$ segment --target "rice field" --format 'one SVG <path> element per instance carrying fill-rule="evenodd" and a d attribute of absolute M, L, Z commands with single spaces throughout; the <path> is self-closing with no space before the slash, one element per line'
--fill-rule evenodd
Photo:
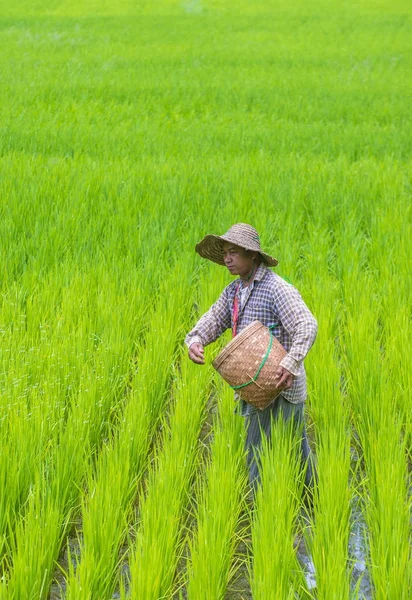
<path fill-rule="evenodd" d="M 145 0 L 0 1 L 0 483 L 0 598 L 16 600 L 203 599 L 242 600 L 322 599 L 408 600 L 412 595 L 411 511 L 412 433 L 411 391 L 412 283 L 412 6 L 405 0 L 301 1 Z M 297 286 L 319 323 L 318 338 L 306 361 L 308 380 L 307 420 L 319 476 L 311 515 L 302 511 L 302 479 L 296 459 L 296 440 L 287 427 L 278 427 L 262 458 L 262 487 L 251 504 L 245 464 L 243 421 L 234 414 L 233 394 L 210 365 L 229 335 L 207 348 L 204 368 L 189 362 L 183 338 L 231 279 L 229 272 L 196 256 L 194 246 L 206 233 L 223 233 L 235 222 L 248 222 L 259 230 L 263 249 L 279 259 L 278 273 Z"/>

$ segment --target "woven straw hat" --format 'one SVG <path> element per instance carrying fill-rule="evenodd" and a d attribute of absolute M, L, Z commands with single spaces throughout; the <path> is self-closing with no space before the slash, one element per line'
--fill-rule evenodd
<path fill-rule="evenodd" d="M 261 256 L 264 263 L 268 266 L 272 267 L 277 265 L 278 261 L 267 253 L 263 252 L 260 246 L 260 241 L 258 233 L 251 225 L 240 223 L 232 226 L 225 234 L 221 236 L 210 234 L 206 236 L 197 244 L 195 248 L 199 255 L 220 265 L 224 265 L 222 242 L 229 242 L 247 250 L 258 252 Z"/>

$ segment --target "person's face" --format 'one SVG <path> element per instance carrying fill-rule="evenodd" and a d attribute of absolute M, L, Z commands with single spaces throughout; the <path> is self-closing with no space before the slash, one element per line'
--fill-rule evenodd
<path fill-rule="evenodd" d="M 247 251 L 240 247 L 231 243 L 224 242 L 222 247 L 223 249 L 223 258 L 226 266 L 232 275 L 247 276 L 252 270 L 256 264 L 257 256 L 256 252 Z"/>

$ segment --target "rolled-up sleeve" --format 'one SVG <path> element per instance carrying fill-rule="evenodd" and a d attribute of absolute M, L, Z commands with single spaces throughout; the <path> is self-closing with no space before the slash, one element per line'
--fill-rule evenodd
<path fill-rule="evenodd" d="M 303 361 L 315 341 L 317 333 L 317 321 L 306 305 L 297 289 L 286 283 L 278 287 L 275 296 L 275 309 L 280 319 L 283 326 L 289 334 L 292 340 L 292 344 L 287 354 L 279 364 L 295 376 L 301 375 L 303 368 Z"/>
<path fill-rule="evenodd" d="M 199 320 L 191 331 L 187 335 L 185 339 L 185 344 L 189 347 L 196 342 L 200 342 L 205 347 L 220 337 L 231 325 L 231 315 L 228 297 L 228 288 L 226 288 L 218 299 L 211 307 Z"/>

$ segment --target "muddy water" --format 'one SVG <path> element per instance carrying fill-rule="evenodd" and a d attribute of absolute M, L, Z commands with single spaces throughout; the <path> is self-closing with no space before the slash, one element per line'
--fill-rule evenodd
<path fill-rule="evenodd" d="M 351 531 L 349 542 L 349 554 L 350 558 L 353 562 L 352 579 L 353 589 L 356 589 L 356 585 L 359 585 L 358 598 L 362 600 L 368 600 L 372 599 L 372 586 L 370 574 L 367 565 L 368 556 L 367 545 L 367 527 L 358 501 L 357 500 L 352 508 Z"/>
<path fill-rule="evenodd" d="M 351 570 L 351 590 L 357 600 L 372 600 L 373 596 L 373 590 L 369 571 L 367 565 L 367 527 L 360 508 L 359 502 L 356 501 L 352 508 L 349 543 L 349 560 L 348 569 Z M 303 535 L 299 540 L 296 549 L 298 559 L 304 573 L 308 589 L 315 594 L 316 586 L 316 570 Z"/>
<path fill-rule="evenodd" d="M 353 592 L 357 589 L 356 600 L 373 600 L 373 590 L 368 569 L 367 548 L 367 528 L 364 520 L 359 502 L 355 501 L 352 507 L 351 527 L 349 543 L 349 562 L 348 569 L 352 568 L 351 575 L 351 587 Z M 299 535 L 296 539 L 296 553 L 306 580 L 307 586 L 312 595 L 316 598 L 316 570 L 314 564 L 303 535 Z M 248 580 L 247 570 L 245 566 L 239 570 L 236 580 L 226 595 L 226 600 L 252 600 Z M 60 568 L 55 572 L 55 579 L 50 592 L 50 600 L 63 600 L 65 596 L 65 579 Z M 79 540 L 72 537 L 69 541 L 70 554 L 74 565 L 80 557 Z M 60 565 L 66 572 L 68 569 L 68 559 L 69 553 L 65 549 L 60 561 Z M 123 567 L 123 574 L 127 580 L 128 572 L 128 567 L 125 563 Z M 117 590 L 111 599 L 121 598 Z M 310 531 L 306 531 L 306 535 L 310 535 Z"/>

